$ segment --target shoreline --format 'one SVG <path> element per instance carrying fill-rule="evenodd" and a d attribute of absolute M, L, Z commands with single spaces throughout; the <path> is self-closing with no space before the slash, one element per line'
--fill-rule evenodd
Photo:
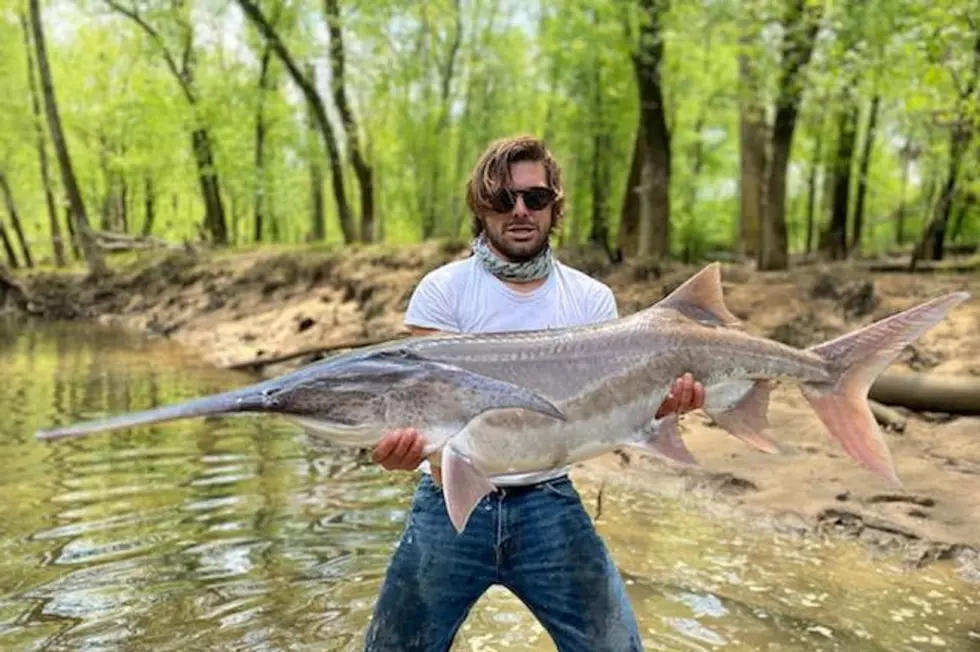
<path fill-rule="evenodd" d="M 915 413 L 895 407 L 907 424 L 901 432 L 885 431 L 904 488 L 898 491 L 884 485 L 854 463 L 825 432 L 794 387 L 779 386 L 773 394 L 770 411 L 771 434 L 787 451 L 778 456 L 757 452 L 723 431 L 698 411 L 681 419 L 681 432 L 700 466 L 689 469 L 676 468 L 634 451 L 617 452 L 574 466 L 571 477 L 608 491 L 627 486 L 653 496 L 678 498 L 713 517 L 735 519 L 751 527 L 808 537 L 827 536 L 855 540 L 875 553 L 898 554 L 912 568 L 952 559 L 967 580 L 980 582 L 980 418 Z M 148 336 L 171 339 L 208 363 L 223 368 L 279 357 L 288 358 L 263 368 L 264 376 L 275 375 L 319 358 L 318 348 L 403 336 L 401 318 L 413 287 L 425 272 L 464 254 L 464 247 L 441 242 L 397 248 L 371 247 L 343 251 L 253 251 L 207 257 L 176 251 L 122 269 L 97 285 L 82 274 L 38 273 L 16 277 L 32 301 L 31 311 L 39 318 L 91 321 Z M 722 265 L 726 303 L 751 332 L 801 347 L 833 337 L 937 294 L 976 285 L 976 275 L 871 274 L 849 263 L 802 266 L 785 272 L 761 274 L 739 264 Z M 980 376 L 980 297 L 974 296 L 906 351 L 889 371 Z M 623 315 L 653 303 L 701 267 L 693 264 L 660 271 L 626 266 L 607 266 L 585 257 L 572 262 L 612 286 Z"/>

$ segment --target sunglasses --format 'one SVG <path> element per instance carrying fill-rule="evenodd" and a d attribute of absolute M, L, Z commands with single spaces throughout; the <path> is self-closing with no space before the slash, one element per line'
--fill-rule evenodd
<path fill-rule="evenodd" d="M 545 187 L 531 187 L 533 188 L 512 190 L 504 188 L 498 191 L 491 199 L 491 206 L 495 212 L 504 213 L 511 211 L 516 205 L 517 197 L 522 197 L 525 205 L 530 210 L 535 211 L 543 209 L 550 205 L 554 200 L 556 195 L 552 189 Z"/>

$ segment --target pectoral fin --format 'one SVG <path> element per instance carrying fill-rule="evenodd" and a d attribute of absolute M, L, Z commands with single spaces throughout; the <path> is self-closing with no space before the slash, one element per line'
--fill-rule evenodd
<path fill-rule="evenodd" d="M 450 519 L 458 533 L 463 531 L 473 510 L 482 498 L 496 489 L 489 479 L 468 460 L 448 446 L 443 447 L 441 465 L 443 491 Z"/>
<path fill-rule="evenodd" d="M 778 444 L 762 433 L 769 427 L 767 416 L 770 396 L 773 386 L 772 381 L 760 380 L 753 382 L 740 381 L 728 383 L 726 387 L 718 386 L 718 392 L 728 392 L 730 401 L 720 401 L 709 394 L 717 390 L 711 387 L 704 411 L 720 426 L 734 436 L 761 451 L 779 455 L 782 451 Z"/>
<path fill-rule="evenodd" d="M 697 461 L 686 446 L 680 434 L 677 415 L 673 413 L 659 420 L 651 420 L 638 434 L 636 439 L 630 445 L 653 455 L 661 459 L 687 467 L 698 466 Z"/>

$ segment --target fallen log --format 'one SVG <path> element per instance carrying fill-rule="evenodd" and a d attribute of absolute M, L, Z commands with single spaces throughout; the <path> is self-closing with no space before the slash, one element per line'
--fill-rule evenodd
<path fill-rule="evenodd" d="M 872 412 L 879 424 L 896 432 L 904 432 L 907 421 L 903 415 L 896 410 L 873 400 L 869 400 L 869 404 Z"/>
<path fill-rule="evenodd" d="M 348 340 L 332 344 L 306 348 L 270 357 L 258 357 L 245 361 L 226 365 L 225 369 L 241 371 L 256 372 L 267 366 L 302 358 L 364 347 L 399 339 L 404 335 L 395 335 L 382 338 L 366 338 L 354 340 Z"/>
<path fill-rule="evenodd" d="M 870 399 L 884 405 L 895 405 L 905 407 L 915 411 L 947 413 L 961 415 L 980 415 L 980 377 L 966 376 L 953 376 L 934 374 L 882 374 L 873 384 L 869 392 Z"/>
<path fill-rule="evenodd" d="M 137 250 L 160 249 L 175 249 L 181 246 L 153 236 L 134 235 L 104 231 L 94 232 L 96 246 L 100 249 L 111 253 Z"/>
<path fill-rule="evenodd" d="M 972 258 L 967 260 L 957 261 L 930 261 L 918 260 L 913 269 L 908 261 L 883 261 L 872 263 L 867 266 L 868 271 L 882 273 L 967 273 L 980 271 L 980 258 Z"/>

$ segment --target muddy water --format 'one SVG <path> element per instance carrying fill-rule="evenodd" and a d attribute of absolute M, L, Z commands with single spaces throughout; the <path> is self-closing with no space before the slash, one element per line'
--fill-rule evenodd
<path fill-rule="evenodd" d="M 251 418 L 188 422 L 55 443 L 36 443 L 33 431 L 51 424 L 155 405 L 242 384 L 247 377 L 208 369 L 164 342 L 151 342 L 89 327 L 0 324 L 0 643 L 2 650 L 357 650 L 386 563 L 404 519 L 412 487 L 411 475 L 384 473 L 351 452 L 312 447 L 294 427 L 275 419 Z M 776 539 L 702 519 L 672 502 L 606 492 L 599 524 L 627 580 L 649 650 L 980 650 L 980 591 L 943 564 L 910 574 L 890 560 L 872 559 L 854 546 Z M 461 631 L 455 650 L 554 650 L 554 646 L 517 600 L 502 591 L 492 591 L 479 602 Z M 596 490 L 584 485 L 581 491 L 591 506 Z"/>

